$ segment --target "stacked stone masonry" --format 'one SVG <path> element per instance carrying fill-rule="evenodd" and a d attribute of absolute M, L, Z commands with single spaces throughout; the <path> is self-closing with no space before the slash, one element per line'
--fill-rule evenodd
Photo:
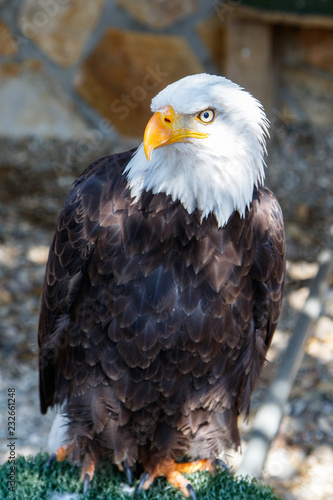
<path fill-rule="evenodd" d="M 277 114 L 287 121 L 308 121 L 321 125 L 333 122 L 333 59 L 333 17 L 271 14 L 244 7 L 245 2 L 189 0 L 142 0 L 138 2 L 130 0 L 12 0 L 0 2 L 0 105 L 6 110 L 10 100 L 15 101 L 18 94 L 24 95 L 24 117 L 18 114 L 8 129 L 6 112 L 0 120 L 0 135 L 15 134 L 20 136 L 33 135 L 77 137 L 104 118 L 119 134 L 140 138 L 149 114 L 149 104 L 152 96 L 169 83 L 188 74 L 204 71 L 222 74 L 236 81 L 254 94 L 264 105 L 271 119 Z M 24 94 L 18 82 L 24 77 Z M 54 101 L 59 101 L 59 110 L 55 114 Z M 26 117 L 31 117 L 31 123 L 25 127 Z M 36 108 L 36 94 L 42 97 Z M 67 126 L 62 127 L 67 113 Z"/>

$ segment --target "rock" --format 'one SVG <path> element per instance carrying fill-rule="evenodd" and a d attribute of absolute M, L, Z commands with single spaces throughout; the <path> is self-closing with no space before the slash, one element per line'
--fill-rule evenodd
<path fill-rule="evenodd" d="M 295 452 L 295 458 L 293 455 L 292 450 L 288 450 L 283 448 L 273 448 L 269 451 L 265 465 L 265 474 L 266 474 L 273 478 L 279 478 L 284 480 L 293 478 L 296 475 L 300 460 L 299 456 Z M 305 454 L 300 449 L 299 451 L 301 456 L 304 458 Z"/>
<path fill-rule="evenodd" d="M 146 123 L 151 115 L 150 108 L 150 101 L 159 91 L 169 84 L 187 75 L 204 71 L 201 65 L 184 38 L 178 36 L 156 35 L 127 31 L 112 28 L 107 30 L 98 45 L 84 63 L 76 77 L 75 82 L 78 93 L 85 98 L 89 104 L 110 120 L 119 132 L 128 136 L 142 136 Z"/>
<path fill-rule="evenodd" d="M 192 14 L 197 10 L 197 0 L 169 0 L 166 2 L 159 0 L 140 0 L 140 3 L 136 0 L 117 0 L 116 2 L 118 6 L 123 8 L 133 17 L 140 22 L 152 28 L 160 29 L 172 25 L 179 20 Z"/>
<path fill-rule="evenodd" d="M 6 55 L 14 55 L 17 53 L 18 49 L 17 41 L 13 35 L 10 30 L 4 22 L 0 20 L 0 54 L 1 56 Z"/>
<path fill-rule="evenodd" d="M 33 40 L 45 54 L 58 64 L 67 67 L 75 64 L 80 56 L 85 45 L 97 23 L 100 17 L 105 0 L 87 0 L 83 2 L 79 0 L 24 0 L 21 9 L 19 17 L 20 23 L 20 27 L 24 36 Z"/>
<path fill-rule="evenodd" d="M 322 461 L 331 462 L 333 463 L 333 451 L 331 447 L 327 444 L 322 444 L 324 445 L 319 446 L 314 450 L 313 454 L 318 460 Z"/>
<path fill-rule="evenodd" d="M 323 340 L 319 339 L 315 337 L 311 338 L 308 343 L 306 351 L 309 355 L 314 356 L 319 360 L 326 363 L 330 362 L 332 360 L 333 352 L 333 342 L 330 333 L 332 332 L 333 324 L 332 319 L 327 318 L 325 322 L 327 326 L 326 336 Z M 322 335 L 322 339 L 326 333 L 323 330 Z M 317 324 L 316 330 L 320 331 L 319 328 Z M 323 324 L 321 320 L 319 324 Z"/>
<path fill-rule="evenodd" d="M 297 290 L 289 292 L 288 301 L 289 305 L 296 311 L 301 311 L 304 305 L 309 293 L 309 288 L 305 287 L 301 288 Z"/>
<path fill-rule="evenodd" d="M 321 317 L 320 317 L 317 323 L 315 330 L 315 334 L 318 339 L 322 340 L 326 350 L 331 349 L 332 353 L 332 358 L 330 359 L 333 359 L 333 338 L 331 334 L 333 330 L 333 321 L 332 317 L 328 316 L 323 316 Z"/>
<path fill-rule="evenodd" d="M 287 273 L 289 278 L 294 281 L 302 281 L 312 279 L 314 278 L 318 270 L 318 264 L 315 262 L 308 262 L 304 261 L 294 262 L 288 261 L 287 269 Z"/>
<path fill-rule="evenodd" d="M 45 245 L 37 245 L 32 247 L 28 250 L 27 257 L 32 263 L 39 264 L 46 264 L 48 256 L 49 251 L 49 247 Z"/>
<path fill-rule="evenodd" d="M 87 123 L 81 119 L 66 95 L 45 72 L 41 64 L 37 61 L 29 60 L 22 63 L 6 63 L 0 66 L 0 136 L 9 135 L 14 138 L 37 135 L 45 137 L 58 137 L 63 139 L 81 136 L 83 130 L 87 129 Z"/>

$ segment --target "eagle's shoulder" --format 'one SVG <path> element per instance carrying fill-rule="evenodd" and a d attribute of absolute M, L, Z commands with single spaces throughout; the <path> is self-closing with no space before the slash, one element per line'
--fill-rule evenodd
<path fill-rule="evenodd" d="M 265 187 L 260 187 L 256 192 L 252 204 L 252 209 L 253 229 L 256 239 L 256 243 L 255 247 L 256 253 L 252 272 L 256 279 L 265 281 L 269 279 L 276 278 L 280 284 L 284 280 L 285 262 L 285 235 L 282 209 L 277 199 L 271 190 Z"/>
<path fill-rule="evenodd" d="M 88 166 L 74 183 L 71 191 L 65 203 L 61 214 L 69 208 L 78 201 L 81 201 L 82 206 L 89 218 L 96 217 L 100 210 L 108 199 L 117 202 L 117 198 L 131 198 L 126 185 L 126 178 L 124 171 L 135 150 L 125 152 L 103 157 Z"/>
<path fill-rule="evenodd" d="M 119 224 L 119 219 L 123 210 L 127 210 L 131 202 L 129 192 L 126 186 L 126 179 L 123 172 L 133 152 L 122 153 L 102 158 L 91 164 L 74 183 L 71 191 L 67 197 L 59 216 L 53 240 L 50 249 L 46 272 L 46 285 L 54 285 L 56 281 L 66 283 L 66 279 L 71 278 L 81 271 L 88 260 L 97 240 L 103 239 L 107 233 L 117 231 Z"/>
<path fill-rule="evenodd" d="M 118 174 L 122 174 L 126 167 L 128 163 L 131 159 L 136 150 L 135 147 L 134 149 L 127 151 L 105 156 L 98 159 L 89 165 L 87 167 L 76 180 L 73 185 L 76 186 L 82 183 L 87 179 L 96 175 L 99 176 L 104 175 L 108 177 L 114 176 Z"/>

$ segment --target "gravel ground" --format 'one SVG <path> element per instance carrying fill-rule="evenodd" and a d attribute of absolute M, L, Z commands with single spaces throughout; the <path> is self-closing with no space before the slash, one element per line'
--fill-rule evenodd
<path fill-rule="evenodd" d="M 78 148 L 76 144 L 34 140 L 15 142 L 0 140 L 0 212 L 2 223 L 0 229 L 0 361 L 1 368 L 0 387 L 0 436 L 7 438 L 7 412 L 8 388 L 14 388 L 16 396 L 16 421 L 17 453 L 28 455 L 46 449 L 48 432 L 53 418 L 52 414 L 44 416 L 39 415 L 36 335 L 41 291 L 48 249 L 58 214 L 71 182 L 90 161 L 111 152 L 133 146 L 125 141 L 115 147 L 112 142 Z M 253 416 L 265 393 L 265 387 L 274 375 L 281 354 L 286 346 L 300 310 L 307 296 L 310 282 L 317 270 L 316 258 L 323 247 L 327 247 L 332 236 L 333 188 L 333 136 L 324 131 L 315 131 L 307 126 L 289 127 L 276 123 L 269 149 L 269 165 L 266 184 L 274 190 L 282 205 L 286 223 L 288 258 L 288 274 L 283 314 L 269 356 L 270 363 L 265 368 L 260 387 L 255 391 L 249 421 L 241 423 L 244 441 L 243 450 L 250 435 Z M 333 499 L 333 397 L 332 393 L 333 371 L 333 288 L 327 295 L 322 315 L 311 339 L 291 394 L 279 433 L 270 450 L 264 472 L 264 480 L 286 499 Z M 2 443 L 0 451 L 0 463 L 8 459 L 7 447 Z M 229 462 L 238 464 L 240 457 L 231 457 Z"/>

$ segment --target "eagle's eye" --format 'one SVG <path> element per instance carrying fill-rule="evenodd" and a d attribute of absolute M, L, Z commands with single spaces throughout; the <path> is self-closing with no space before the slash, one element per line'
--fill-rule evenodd
<path fill-rule="evenodd" d="M 215 116 L 215 111 L 212 109 L 207 109 L 202 111 L 198 114 L 197 119 L 206 124 L 210 123 L 214 120 Z"/>

